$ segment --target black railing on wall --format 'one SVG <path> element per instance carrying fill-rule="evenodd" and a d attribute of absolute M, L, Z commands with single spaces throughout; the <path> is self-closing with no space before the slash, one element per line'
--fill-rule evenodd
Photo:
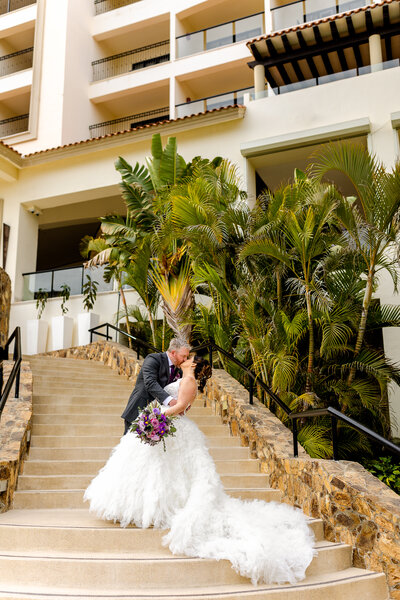
<path fill-rule="evenodd" d="M 22 50 L 5 55 L 0 57 L 0 77 L 32 67 L 33 59 L 33 46 Z"/>
<path fill-rule="evenodd" d="M 119 8 L 142 1 L 143 0 L 94 0 L 95 8 L 95 15 L 103 13 Z"/>
<path fill-rule="evenodd" d="M 20 116 L 11 117 L 6 119 L 0 120 L 0 138 L 15 134 L 24 132 L 28 130 L 29 120 L 29 114 L 19 115 Z"/>
<path fill-rule="evenodd" d="M 201 345 L 192 348 L 192 351 L 208 350 L 209 362 L 213 366 L 213 353 L 217 352 L 241 369 L 248 376 L 249 404 L 254 404 L 254 385 L 257 384 L 279 408 L 281 408 L 292 421 L 293 425 L 293 448 L 294 456 L 298 458 L 298 444 L 297 423 L 298 419 L 313 418 L 320 416 L 331 416 L 333 455 L 334 459 L 338 460 L 339 448 L 337 434 L 337 422 L 340 421 L 344 423 L 370 438 L 375 442 L 380 444 L 390 451 L 400 456 L 400 447 L 376 433 L 350 417 L 331 407 L 310 410 L 296 413 L 292 411 L 266 383 L 257 376 L 255 372 L 231 354 L 213 342 L 210 341 Z M 110 331 L 118 332 L 133 341 L 136 346 L 137 358 L 140 359 L 140 349 L 155 352 L 162 352 L 158 348 L 136 337 L 109 323 L 105 323 L 89 330 L 92 343 L 95 334 L 108 340 L 112 339 Z M 106 333 L 100 333 L 99 329 L 106 328 Z"/>
<path fill-rule="evenodd" d="M 89 128 L 91 138 L 100 137 L 106 135 L 130 130 L 141 126 L 148 125 L 169 119 L 169 107 L 164 107 L 162 108 L 148 111 L 96 124 L 90 125 Z"/>
<path fill-rule="evenodd" d="M 36 3 L 37 0 L 0 0 L 0 14 L 4 14 Z"/>
<path fill-rule="evenodd" d="M 14 398 L 19 398 L 20 373 L 22 358 L 20 327 L 16 327 L 4 347 L 0 347 L 0 418 L 13 386 L 15 384 Z M 13 341 L 14 343 L 13 358 L 14 363 L 11 371 L 3 390 L 3 361 L 9 359 L 9 348 Z"/>
<path fill-rule="evenodd" d="M 93 74 L 93 81 L 96 81 L 145 68 L 150 66 L 154 66 L 170 60 L 170 47 L 169 40 L 156 43 L 100 59 L 92 62 Z"/>

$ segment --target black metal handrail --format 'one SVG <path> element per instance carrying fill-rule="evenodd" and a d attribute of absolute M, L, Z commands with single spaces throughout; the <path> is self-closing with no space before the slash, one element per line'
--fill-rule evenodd
<path fill-rule="evenodd" d="M 20 327 L 16 327 L 14 331 L 6 343 L 4 348 L 0 348 L 0 417 L 1 415 L 14 383 L 15 381 L 15 398 L 19 398 L 20 376 L 20 372 L 22 360 L 21 337 Z M 8 360 L 9 354 L 9 347 L 14 340 L 14 347 L 13 356 L 14 364 L 3 391 L 3 361 Z"/>
<path fill-rule="evenodd" d="M 400 446 L 396 445 L 350 417 L 330 406 L 326 408 L 312 409 L 296 413 L 291 412 L 289 416 L 293 423 L 293 432 L 294 454 L 296 457 L 298 454 L 297 439 L 297 419 L 312 418 L 319 416 L 331 416 L 331 421 L 333 456 L 334 460 L 338 460 L 337 420 L 339 420 L 345 423 L 357 431 L 365 435 L 374 441 L 381 444 L 391 451 L 400 455 Z"/>
<path fill-rule="evenodd" d="M 341 420 L 351 427 L 367 436 L 374 441 L 381 444 L 391 451 L 400 455 L 400 447 L 381 436 L 350 417 L 332 407 L 308 410 L 301 412 L 293 412 L 265 382 L 261 379 L 247 366 L 231 354 L 213 342 L 211 341 L 192 348 L 192 351 L 196 351 L 208 349 L 209 353 L 209 363 L 213 366 L 213 351 L 216 351 L 232 362 L 249 376 L 249 403 L 253 405 L 254 383 L 257 383 L 268 395 L 286 414 L 292 420 L 293 426 L 293 446 L 294 456 L 298 458 L 298 447 L 297 420 L 304 418 L 313 418 L 319 416 L 330 416 L 332 424 L 332 432 L 333 456 L 334 460 L 338 460 L 337 432 L 337 420 Z M 93 333 L 107 339 L 113 339 L 109 335 L 109 330 L 111 329 L 124 335 L 137 343 L 137 358 L 140 358 L 139 346 L 146 348 L 158 353 L 163 352 L 151 344 L 132 335 L 109 323 L 105 323 L 89 329 L 91 343 L 93 340 Z M 106 334 L 99 333 L 98 330 L 106 327 Z"/>

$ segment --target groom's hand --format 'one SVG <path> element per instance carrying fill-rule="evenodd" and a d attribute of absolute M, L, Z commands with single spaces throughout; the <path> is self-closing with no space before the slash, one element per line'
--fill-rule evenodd
<path fill-rule="evenodd" d="M 169 406 L 173 407 L 174 406 L 177 404 L 177 399 L 173 398 L 169 403 Z"/>

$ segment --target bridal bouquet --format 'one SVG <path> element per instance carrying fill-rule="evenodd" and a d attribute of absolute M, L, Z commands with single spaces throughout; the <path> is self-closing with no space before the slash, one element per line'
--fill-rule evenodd
<path fill-rule="evenodd" d="M 132 424 L 130 430 L 131 431 L 136 433 L 142 442 L 146 443 L 153 446 L 162 441 L 164 448 L 166 452 L 165 441 L 166 436 L 173 436 L 176 431 L 176 427 L 172 424 L 175 417 L 169 417 L 164 415 L 161 410 L 161 406 L 157 400 L 154 400 L 142 411 Z"/>

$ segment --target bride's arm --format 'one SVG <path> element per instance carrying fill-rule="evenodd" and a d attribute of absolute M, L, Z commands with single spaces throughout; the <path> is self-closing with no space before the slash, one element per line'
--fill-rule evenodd
<path fill-rule="evenodd" d="M 193 403 L 197 392 L 197 382 L 192 378 L 183 378 L 180 384 L 179 389 L 177 403 L 173 406 L 169 405 L 164 412 L 165 415 L 169 416 L 178 414 L 184 411 L 188 405 Z"/>

